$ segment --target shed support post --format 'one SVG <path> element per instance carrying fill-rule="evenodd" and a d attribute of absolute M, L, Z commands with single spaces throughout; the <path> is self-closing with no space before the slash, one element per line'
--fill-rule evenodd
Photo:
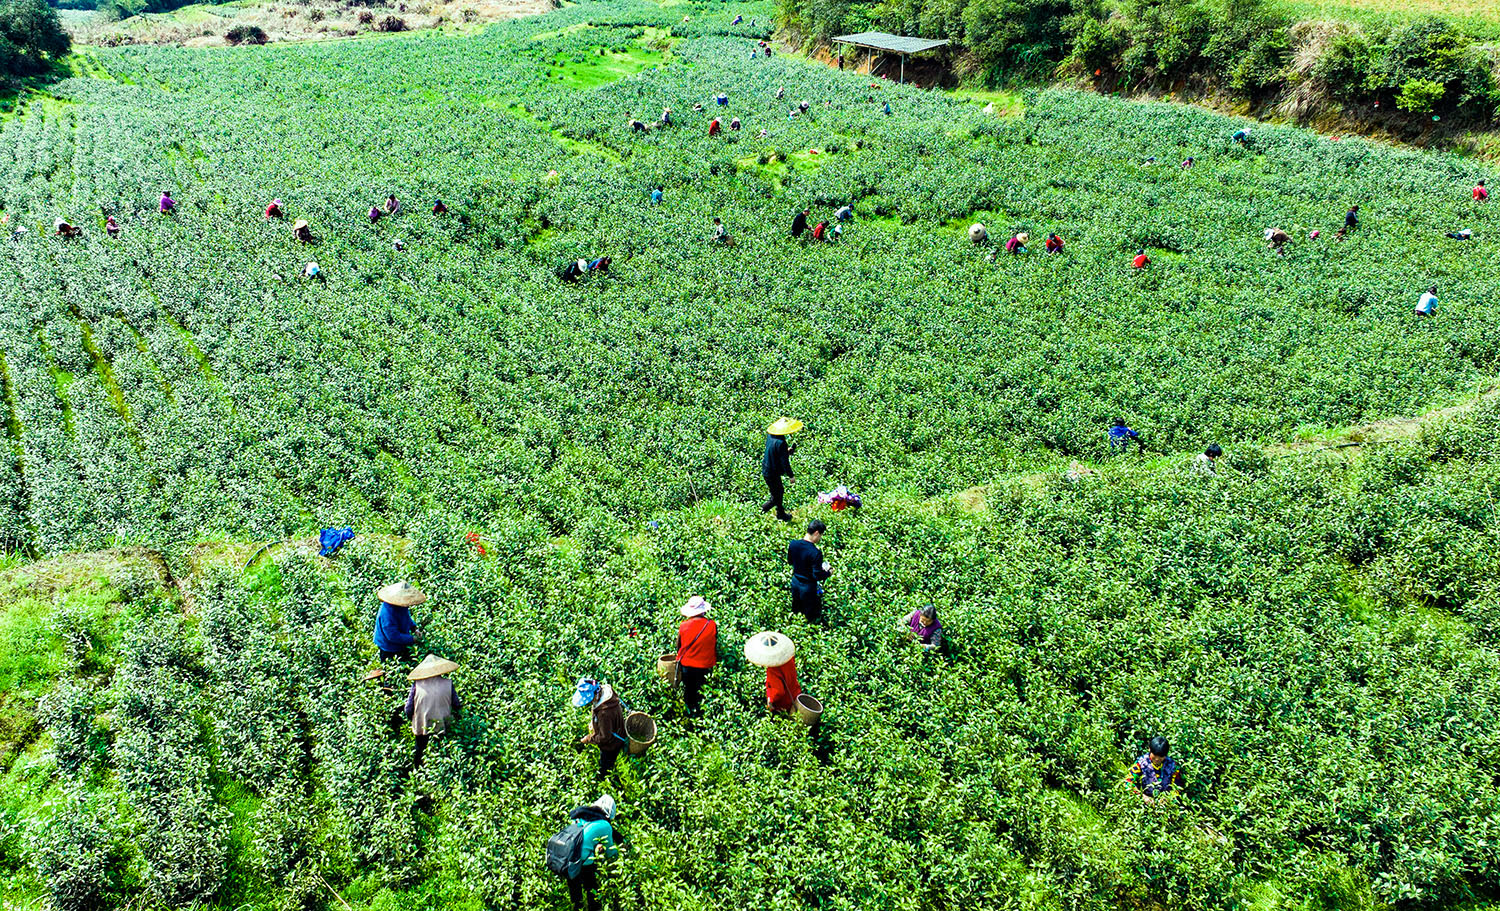
<path fill-rule="evenodd" d="M 905 55 L 901 55 L 900 84 L 904 84 L 904 67 Z"/>

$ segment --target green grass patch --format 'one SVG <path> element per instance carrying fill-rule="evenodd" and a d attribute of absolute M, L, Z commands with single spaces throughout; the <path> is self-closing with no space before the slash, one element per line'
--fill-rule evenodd
<path fill-rule="evenodd" d="M 637 41 L 623 48 L 595 48 L 592 53 L 585 55 L 559 53 L 550 62 L 547 71 L 547 80 L 577 90 L 589 90 L 620 80 L 654 66 L 664 65 L 668 58 L 667 52 L 647 47 Z"/>

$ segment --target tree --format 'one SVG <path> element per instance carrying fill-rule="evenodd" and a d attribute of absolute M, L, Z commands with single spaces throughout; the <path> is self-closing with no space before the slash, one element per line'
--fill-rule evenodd
<path fill-rule="evenodd" d="M 62 27 L 57 13 L 43 0 L 3 0 L 0 4 L 0 68 L 11 75 L 36 75 L 47 71 L 53 63 L 71 50 L 71 40 Z"/>

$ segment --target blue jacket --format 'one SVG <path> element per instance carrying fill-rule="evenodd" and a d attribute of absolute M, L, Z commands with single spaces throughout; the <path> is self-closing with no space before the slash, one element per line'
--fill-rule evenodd
<path fill-rule="evenodd" d="M 606 859 L 615 859 L 619 854 L 614 840 L 612 825 L 608 820 L 592 820 L 578 819 L 573 823 L 583 828 L 582 857 L 582 864 L 586 866 L 594 865 L 596 861 L 595 853 L 599 844 L 604 846 Z"/>
<path fill-rule="evenodd" d="M 407 607 L 382 603 L 376 618 L 373 640 L 377 647 L 383 651 L 396 652 L 413 645 L 416 641 L 415 635 L 416 627 L 411 618 Z"/>

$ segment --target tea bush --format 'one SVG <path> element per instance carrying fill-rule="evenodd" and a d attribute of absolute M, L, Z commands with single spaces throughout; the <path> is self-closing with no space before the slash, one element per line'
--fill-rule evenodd
<path fill-rule="evenodd" d="M 64 81 L 58 98 L 1 123 L 4 212 L 23 233 L 0 262 L 0 350 L 9 459 L 0 459 L 0 538 L 37 554 L 141 544 L 159 556 L 103 606 L 72 606 L 35 580 L 55 661 L 30 712 L 47 728 L 4 773 L 23 796 L 0 801 L 0 874 L 28 872 L 56 907 L 564 907 L 564 887 L 541 867 L 539 847 L 573 805 L 600 793 L 568 694 L 578 675 L 601 675 L 660 723 L 659 742 L 610 781 L 632 849 L 602 875 L 609 899 L 648 908 L 1439 908 L 1500 889 L 1491 822 L 1496 804 L 1497 432 L 1493 213 L 1468 199 L 1482 164 L 1266 126 L 1247 150 L 1229 141 L 1238 123 L 1202 111 L 1056 91 L 1027 96 L 1024 116 L 996 119 L 975 103 L 751 51 L 769 28 L 770 5 L 595 2 L 465 35 L 215 51 L 135 47 L 98 52 L 109 77 Z M 425 587 L 422 649 L 453 658 L 467 710 L 413 773 L 400 661 L 372 684 L 375 589 L 401 577 Z M 814 627 L 787 612 L 785 527 L 758 512 L 761 428 L 781 412 L 808 420 L 790 498 L 799 518 L 828 516 L 829 623 Z M 723 653 L 701 718 L 688 721 L 652 671 L 693 593 L 715 603 Z M 767 627 L 794 637 L 803 685 L 829 706 L 818 734 L 764 714 L 763 673 L 744 661 L 738 643 Z M 1155 733 L 1169 734 L 1188 771 L 1183 801 L 1144 806 L 1123 777 Z M 895 634 L 898 618 L 936 602 L 954 647 L 947 659 L 924 658 Z M 992 258 L 964 234 L 978 219 L 997 237 L 1059 230 L 1068 252 Z M 1370 445 L 1320 451 L 1300 439 L 1450 405 L 1426 422 L 1392 420 Z M 837 245 L 788 238 L 793 212 L 857 212 Z M 744 127 L 710 139 L 694 107 L 723 90 Z M 1148 453 L 1110 458 L 1102 431 L 1118 415 L 1143 431 Z M 311 555 L 307 534 L 347 523 L 360 533 L 331 560 Z M 313 226 L 308 250 L 261 212 L 273 196 Z M 822 513 L 812 495 L 845 482 L 865 495 L 860 512 Z M 563 261 L 609 254 L 610 272 L 566 285 L 554 273 Z M 1229 450 L 1216 477 L 1194 475 L 1190 459 L 1216 440 Z M 1415 293 L 1437 281 L 1440 316 L 1414 320 Z M 1275 224 L 1295 234 L 1285 258 L 1267 252 L 1260 231 Z M 365 211 L 394 191 L 406 211 L 371 225 Z M 1365 221 L 1346 241 L 1328 239 L 1354 201 Z M 64 212 L 86 227 L 76 243 L 47 235 Z M 729 250 L 706 242 L 714 215 L 738 238 Z M 668 106 L 675 125 L 632 131 Z M 158 190 L 173 189 L 177 213 L 155 212 Z M 1476 232 L 1466 245 L 1442 237 L 1460 222 Z M 1136 273 L 1129 258 L 1145 245 L 1156 263 Z"/>

